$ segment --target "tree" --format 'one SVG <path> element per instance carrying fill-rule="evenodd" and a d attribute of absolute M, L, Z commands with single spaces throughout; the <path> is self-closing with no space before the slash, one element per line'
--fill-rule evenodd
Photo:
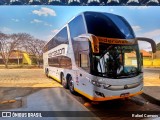
<path fill-rule="evenodd" d="M 24 33 L 12 34 L 11 35 L 5 34 L 0 32 L 0 55 L 1 55 L 6 68 L 8 68 L 8 64 L 9 58 L 13 50 L 17 49 L 18 50 L 24 50 L 30 54 L 32 54 L 35 58 L 37 64 L 39 67 L 42 61 L 43 51 L 44 50 L 42 50 L 45 43 L 45 41 L 37 39 L 36 39 L 32 36 L 29 34 Z"/>
<path fill-rule="evenodd" d="M 5 34 L 0 32 L 0 45 L 1 43 L 0 48 L 0 54 L 4 63 L 6 68 L 8 68 L 7 63 L 8 65 L 8 61 L 7 58 L 9 55 L 9 51 L 8 46 L 7 42 L 8 44 L 7 38 L 8 40 L 8 36 Z M 8 53 L 8 54 L 7 55 L 7 53 Z"/>
<path fill-rule="evenodd" d="M 28 35 L 24 33 L 21 33 L 8 35 L 0 32 L 0 41 L 1 45 L 0 54 L 2 57 L 3 61 L 5 65 L 5 68 L 8 68 L 8 64 L 9 58 L 13 50 L 15 50 L 18 46 L 22 45 L 23 41 L 23 40 L 27 39 Z"/>
<path fill-rule="evenodd" d="M 45 45 L 45 41 L 33 38 L 32 39 L 26 40 L 25 46 L 24 47 L 28 53 L 32 54 L 35 58 L 37 64 L 40 68 L 41 61 L 42 63 L 43 55 L 43 46 Z"/>
<path fill-rule="evenodd" d="M 157 50 L 160 50 L 160 43 L 158 43 L 156 47 Z"/>

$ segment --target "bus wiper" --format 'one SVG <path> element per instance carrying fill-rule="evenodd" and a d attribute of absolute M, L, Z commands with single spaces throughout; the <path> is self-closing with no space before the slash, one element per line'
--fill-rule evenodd
<path fill-rule="evenodd" d="M 127 75 L 129 76 L 133 76 L 138 75 L 138 71 L 134 71 L 136 72 L 128 72 Z"/>

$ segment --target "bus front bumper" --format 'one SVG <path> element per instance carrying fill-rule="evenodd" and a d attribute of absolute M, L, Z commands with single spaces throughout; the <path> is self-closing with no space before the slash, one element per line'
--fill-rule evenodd
<path fill-rule="evenodd" d="M 93 90 L 92 95 L 88 94 L 87 93 L 75 88 L 75 91 L 81 94 L 89 99 L 93 101 L 104 101 L 116 99 L 121 99 L 128 98 L 139 95 L 143 93 L 143 81 L 141 84 L 134 88 L 121 90 L 109 90 L 97 87 L 93 87 L 92 92 Z"/>

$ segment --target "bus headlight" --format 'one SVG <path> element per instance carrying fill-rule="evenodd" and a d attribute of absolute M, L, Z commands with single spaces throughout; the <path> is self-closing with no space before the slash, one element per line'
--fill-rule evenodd
<path fill-rule="evenodd" d="M 92 80 L 91 79 L 91 83 L 94 85 L 96 85 L 96 81 Z"/>
<path fill-rule="evenodd" d="M 100 87 L 104 86 L 103 87 L 104 89 L 110 87 L 108 86 L 112 86 L 107 84 L 94 80 L 89 81 L 95 86 Z"/>
<path fill-rule="evenodd" d="M 104 83 L 103 88 L 106 89 L 112 85 L 106 84 L 105 85 Z"/>
<path fill-rule="evenodd" d="M 98 82 L 94 80 L 91 80 L 91 82 L 94 86 L 101 87 L 101 84 Z"/>

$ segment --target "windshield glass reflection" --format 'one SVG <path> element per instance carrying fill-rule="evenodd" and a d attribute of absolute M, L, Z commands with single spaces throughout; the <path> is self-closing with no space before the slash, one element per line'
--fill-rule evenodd
<path fill-rule="evenodd" d="M 140 67 L 140 61 L 139 63 L 140 55 L 138 49 L 138 45 L 116 45 L 102 44 L 104 45 L 100 45 L 100 53 L 98 54 L 93 54 L 93 59 L 91 60 L 94 60 L 93 65 L 93 74 L 104 77 L 113 78 L 118 78 L 131 77 L 135 76 L 139 73 L 141 68 Z"/>

